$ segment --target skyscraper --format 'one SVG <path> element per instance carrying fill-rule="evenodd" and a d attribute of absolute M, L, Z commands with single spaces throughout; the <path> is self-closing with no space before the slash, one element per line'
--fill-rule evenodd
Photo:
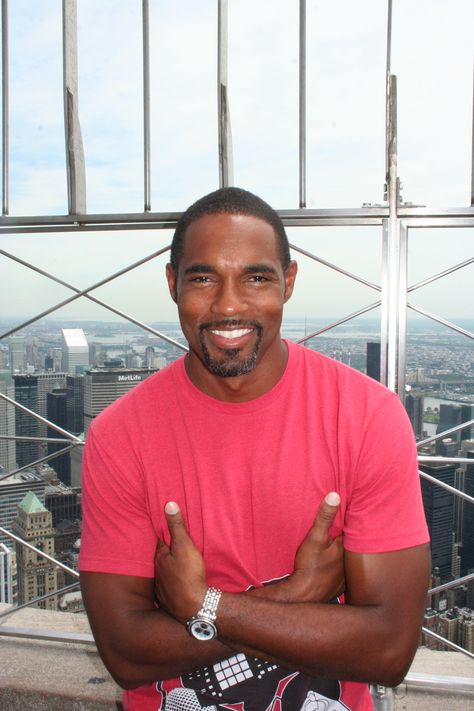
<path fill-rule="evenodd" d="M 66 389 L 67 393 L 66 400 L 66 429 L 73 434 L 78 435 L 84 431 L 84 385 L 85 379 L 83 375 L 77 376 L 70 376 L 68 375 L 66 379 Z"/>
<path fill-rule="evenodd" d="M 451 574 L 453 546 L 452 535 L 454 528 L 454 495 L 442 488 L 422 478 L 421 485 L 424 507 L 431 540 L 432 567 L 438 567 L 442 580 L 447 580 Z M 422 464 L 420 469 L 436 479 L 452 486 L 455 484 L 456 465 L 449 464 L 445 465 L 430 465 Z"/>
<path fill-rule="evenodd" d="M 47 393 L 47 419 L 66 430 L 67 425 L 67 389 L 63 388 Z M 55 471 L 59 479 L 65 484 L 70 484 L 70 453 L 67 452 L 54 458 L 49 461 L 50 465 Z M 48 455 L 65 448 L 65 444 L 53 442 L 48 442 Z M 58 433 L 53 429 L 48 427 L 47 434 L 48 438 L 53 439 L 58 438 Z"/>
<path fill-rule="evenodd" d="M 30 470 L 26 470 L 6 479 L 0 480 L 0 519 L 2 527 L 7 530 L 11 531 L 12 524 L 17 512 L 17 506 L 28 491 L 33 491 L 42 504 L 45 500 L 45 490 L 46 482 L 36 471 Z M 8 547 L 13 548 L 13 540 L 0 532 L 0 543 L 5 543 Z"/>
<path fill-rule="evenodd" d="M 52 592 L 57 589 L 57 567 L 42 556 L 20 544 L 16 543 L 18 586 L 18 604 L 26 603 L 38 597 Z M 33 492 L 28 492 L 17 507 L 17 515 L 12 525 L 13 532 L 19 537 L 53 557 L 55 552 L 54 539 L 54 531 L 51 512 L 46 509 Z M 35 604 L 40 607 L 53 610 L 57 608 L 57 602 L 55 596 Z"/>
<path fill-rule="evenodd" d="M 465 575 L 470 572 L 474 572 L 474 505 L 464 501 L 462 518 L 463 536 L 462 535 L 463 546 L 461 552 L 461 574 Z M 471 450 L 466 453 L 467 458 L 473 459 L 473 463 L 466 466 L 464 481 L 464 492 L 474 498 L 474 450 Z"/>
<path fill-rule="evenodd" d="M 0 603 L 16 604 L 17 600 L 17 577 L 16 556 L 16 552 L 2 543 L 0 543 Z"/>
<path fill-rule="evenodd" d="M 367 342 L 366 369 L 367 375 L 380 382 L 381 372 L 381 346 L 380 342 Z"/>
<path fill-rule="evenodd" d="M 15 393 L 15 400 L 29 409 L 45 418 L 47 414 L 47 393 L 57 388 L 64 388 L 66 384 L 66 374 L 59 372 L 51 372 L 28 375 L 14 375 Z M 17 436 L 41 437 L 46 440 L 47 434 L 47 426 L 32 416 L 16 408 L 15 416 Z M 46 453 L 47 448 L 46 443 L 32 442 L 17 442 L 16 453 L 16 458 L 19 466 L 27 466 Z"/>
<path fill-rule="evenodd" d="M 405 407 L 414 431 L 414 433 L 417 438 L 421 437 L 423 433 L 424 415 L 424 398 L 422 394 L 418 393 L 411 393 L 411 392 L 406 395 L 405 402 Z"/>
<path fill-rule="evenodd" d="M 69 374 L 74 376 L 83 373 L 89 366 L 89 347 L 83 329 L 62 329 L 63 349 L 63 359 L 62 370 Z"/>
<path fill-rule="evenodd" d="M 17 336 L 11 336 L 9 340 L 9 349 L 10 369 L 11 373 L 21 373 L 25 372 L 26 366 L 26 346 L 25 337 L 16 335 Z"/>
<path fill-rule="evenodd" d="M 0 397 L 0 472 L 6 472 L 13 471 L 16 465 L 16 447 L 15 440 L 10 440 L 5 437 L 15 437 L 15 407 Z M 14 400 L 14 386 L 12 377 L 10 371 L 6 370 L 0 370 L 0 392 Z"/>
<path fill-rule="evenodd" d="M 84 431 L 87 431 L 93 419 L 109 405 L 121 396 L 154 373 L 155 369 L 98 368 L 87 372 L 85 376 L 84 407 Z"/>

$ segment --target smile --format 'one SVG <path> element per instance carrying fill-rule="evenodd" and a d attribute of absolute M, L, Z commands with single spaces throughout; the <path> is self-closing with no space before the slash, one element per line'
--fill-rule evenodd
<path fill-rule="evenodd" d="M 241 337 L 247 335 L 254 329 L 246 328 L 244 329 L 220 330 L 211 329 L 210 332 L 215 335 L 225 338 L 230 339 L 236 339 Z"/>

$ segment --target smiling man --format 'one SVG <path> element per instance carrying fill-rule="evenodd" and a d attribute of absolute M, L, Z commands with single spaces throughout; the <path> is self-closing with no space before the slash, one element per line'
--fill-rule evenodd
<path fill-rule="evenodd" d="M 83 594 L 95 638 L 105 664 L 124 690 L 124 707 L 132 711 L 207 709 L 306 711 L 372 708 L 367 682 L 399 683 L 410 664 L 418 642 L 429 570 L 428 537 L 422 509 L 412 431 L 401 404 L 393 393 L 356 371 L 281 338 L 280 331 L 284 303 L 292 296 L 297 270 L 280 217 L 261 198 L 236 188 L 224 188 L 204 197 L 182 214 L 174 236 L 166 278 L 189 346 L 188 354 L 136 387 L 97 418 L 88 434 L 83 473 L 84 521 L 80 565 Z"/>

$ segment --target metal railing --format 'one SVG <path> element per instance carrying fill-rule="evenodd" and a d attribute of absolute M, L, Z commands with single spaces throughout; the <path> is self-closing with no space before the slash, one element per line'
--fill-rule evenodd
<path fill-rule="evenodd" d="M 306 1 L 299 0 L 299 208 L 278 210 L 286 227 L 313 228 L 371 226 L 381 229 L 382 264 L 380 283 L 374 283 L 337 265 L 295 244 L 290 245 L 295 253 L 378 293 L 375 300 L 303 337 L 299 341 L 305 343 L 339 326 L 377 309 L 381 310 L 381 380 L 404 401 L 406 365 L 407 311 L 413 311 L 473 341 L 474 333 L 408 300 L 408 295 L 425 286 L 471 266 L 474 258 L 469 258 L 408 286 L 408 236 L 426 228 L 474 228 L 474 161 L 471 175 L 472 195 L 470 206 L 435 210 L 403 203 L 400 196 L 400 181 L 398 176 L 397 79 L 391 72 L 392 2 L 387 3 L 386 113 L 385 122 L 385 199 L 383 204 L 341 209 L 311 209 L 306 207 L 307 122 L 306 109 Z M 142 1 L 143 63 L 143 161 L 144 189 L 143 212 L 128 214 L 88 214 L 86 208 L 86 186 L 77 97 L 77 49 L 76 4 L 74 0 L 63 0 L 64 105 L 69 215 L 9 217 L 9 65 L 8 0 L 2 0 L 2 147 L 2 215 L 0 219 L 0 235 L 47 234 L 58 232 L 74 234 L 93 230 L 99 233 L 114 230 L 172 230 L 180 214 L 175 212 L 153 212 L 151 203 L 150 37 L 148 0 Z M 0 341 L 81 298 L 86 299 L 183 351 L 186 346 L 130 314 L 93 295 L 94 291 L 163 255 L 170 248 L 166 246 L 88 286 L 84 289 L 1 248 L 0 256 L 68 289 L 72 295 L 0 334 Z M 218 0 L 218 23 L 217 92 L 219 185 L 233 184 L 233 154 L 228 79 L 228 9 L 226 0 Z M 84 444 L 82 440 L 0 392 L 0 398 L 56 431 L 62 438 L 39 440 L 66 444 L 62 449 L 3 475 L 0 479 L 12 477 L 27 468 L 48 461 Z M 0 526 L 0 532 L 48 559 L 74 577 L 78 573 Z M 474 498 L 420 470 L 420 476 L 472 505 Z M 0 633 L 9 636 L 23 635 L 45 639 L 58 639 L 57 635 L 2 626 Z M 454 462 L 459 464 L 472 463 L 472 459 L 419 455 L 420 463 Z M 417 443 L 420 447 L 474 424 L 474 419 Z M 431 594 L 468 582 L 474 578 L 472 574 L 430 590 Z M 472 654 L 425 628 L 424 633 L 474 659 Z M 26 604 L 32 604 L 76 588 L 78 583 L 40 597 Z M 92 638 L 88 635 L 73 640 L 91 643 Z M 0 614 L 0 618 L 12 614 L 23 605 Z M 379 686 L 375 693 L 386 702 L 383 691 Z"/>

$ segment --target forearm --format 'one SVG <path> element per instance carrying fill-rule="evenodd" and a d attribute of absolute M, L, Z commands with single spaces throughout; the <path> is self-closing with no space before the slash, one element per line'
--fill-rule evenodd
<path fill-rule="evenodd" d="M 216 640 L 204 644 L 190 637 L 185 627 L 161 610 L 139 611 L 129 613 L 121 625 L 113 631 L 107 640 L 102 643 L 96 635 L 97 646 L 104 662 L 118 684 L 124 688 L 131 688 L 169 678 L 174 678 L 191 671 L 214 663 L 231 655 L 233 651 L 222 642 Z"/>
<path fill-rule="evenodd" d="M 411 657 L 416 648 L 416 638 L 411 645 L 398 643 L 405 632 L 401 629 L 395 637 L 394 623 L 376 606 L 333 605 L 306 603 L 287 604 L 270 601 L 253 596 L 225 594 L 221 598 L 218 617 L 219 638 L 233 649 L 277 663 L 287 668 L 294 669 L 313 675 L 365 682 L 375 681 L 389 685 L 399 683 L 411 661 Z"/>

